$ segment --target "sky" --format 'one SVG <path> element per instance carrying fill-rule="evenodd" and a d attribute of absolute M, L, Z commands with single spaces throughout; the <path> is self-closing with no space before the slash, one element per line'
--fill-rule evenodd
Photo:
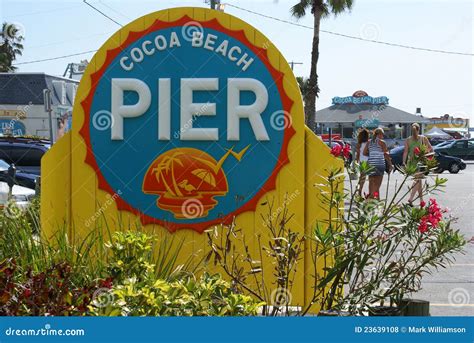
<path fill-rule="evenodd" d="M 352 95 L 356 90 L 364 90 L 371 96 L 387 96 L 390 100 L 390 105 L 412 113 L 420 106 L 424 116 L 435 117 L 448 113 L 471 120 L 471 128 L 474 122 L 473 87 L 473 56 L 452 55 L 406 49 L 345 38 L 321 32 L 320 57 L 318 67 L 321 92 L 317 104 L 318 110 L 330 106 L 332 97 Z M 419 47 L 467 53 L 473 54 L 474 14 L 473 1 L 451 0 L 440 1 L 402 0 L 354 0 L 353 11 L 323 20 L 321 29 L 363 38 Z M 24 53 L 16 63 L 26 62 L 98 49 L 120 27 L 79 0 L 44 1 L 0 0 L 0 20 L 16 23 L 25 35 Z M 260 30 L 279 48 L 287 60 L 303 63 L 294 67 L 295 76 L 309 76 L 312 38 L 312 30 L 261 17 L 226 5 L 225 11 L 240 18 Z M 121 24 L 126 24 L 143 15 L 166 8 L 184 6 L 207 6 L 203 0 L 90 0 L 89 2 Z M 227 3 L 303 25 L 312 26 L 311 16 L 298 20 L 292 18 L 289 9 L 298 0 L 226 0 Z M 19 72 L 43 72 L 54 75 L 62 75 L 68 63 L 92 58 L 93 53 L 51 61 L 19 65 Z"/>

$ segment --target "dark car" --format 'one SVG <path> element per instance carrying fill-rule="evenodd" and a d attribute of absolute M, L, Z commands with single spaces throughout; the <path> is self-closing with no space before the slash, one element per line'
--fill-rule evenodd
<path fill-rule="evenodd" d="M 435 147 L 434 150 L 440 154 L 447 155 L 460 158 L 466 160 L 474 160 L 474 139 L 459 139 L 461 140 L 456 140 L 444 145 Z"/>
<path fill-rule="evenodd" d="M 448 145 L 455 141 L 453 140 L 447 140 L 449 141 L 444 141 L 440 142 L 435 145 L 432 144 L 433 148 L 433 149 L 438 148 L 440 148 L 446 145 Z"/>
<path fill-rule="evenodd" d="M 15 184 L 28 188 L 32 189 L 36 189 L 36 181 L 39 175 L 25 173 L 17 171 L 15 177 Z M 3 182 L 7 182 L 10 178 L 8 174 L 8 170 L 10 166 L 9 164 L 4 161 L 0 159 L 0 181 Z"/>
<path fill-rule="evenodd" d="M 48 150 L 50 146 L 49 141 L 37 140 L 35 139 L 2 137 L 0 140 L 0 158 L 9 164 L 15 164 L 18 172 L 40 175 L 41 171 L 41 159 Z"/>
<path fill-rule="evenodd" d="M 462 159 L 455 157 L 439 153 L 435 150 L 435 158 L 438 162 L 438 166 L 436 170 L 437 173 L 441 173 L 447 170 L 451 173 L 455 174 L 462 170 L 466 169 L 466 163 Z M 390 151 L 390 155 L 392 162 L 395 166 L 403 166 L 403 159 L 404 145 L 399 147 L 395 148 Z"/>

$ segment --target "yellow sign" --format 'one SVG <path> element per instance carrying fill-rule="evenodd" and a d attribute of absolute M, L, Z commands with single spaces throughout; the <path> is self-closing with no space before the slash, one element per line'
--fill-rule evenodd
<path fill-rule="evenodd" d="M 325 144 L 304 125 L 303 103 L 298 85 L 288 63 L 274 45 L 259 31 L 234 16 L 203 8 L 176 8 L 149 14 L 132 22 L 113 35 L 97 52 L 83 75 L 74 104 L 72 130 L 63 136 L 42 159 L 42 228 L 47 239 L 66 224 L 72 240 L 104 227 L 112 228 L 133 226 L 138 223 L 146 230 L 185 239 L 183 256 L 200 258 L 208 248 L 204 230 L 218 224 L 234 221 L 250 238 L 264 232 L 264 223 L 260 217 L 269 210 L 264 203 L 268 198 L 274 201 L 275 209 L 285 205 L 292 214 L 291 227 L 302 236 L 311 231 L 317 219 L 323 219 L 325 214 L 313 184 L 333 166 L 342 163 L 331 156 Z M 305 305 L 312 293 L 310 256 L 306 253 L 303 267 L 297 271 L 293 289 L 294 305 Z M 251 249 L 257 249 L 257 239 L 249 242 Z"/>
<path fill-rule="evenodd" d="M 24 119 L 26 116 L 26 112 L 22 110 L 0 110 L 0 117 L 14 117 L 20 119 Z"/>

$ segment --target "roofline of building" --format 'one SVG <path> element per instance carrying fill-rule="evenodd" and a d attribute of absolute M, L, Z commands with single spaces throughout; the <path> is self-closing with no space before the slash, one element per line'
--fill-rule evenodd
<path fill-rule="evenodd" d="M 19 75 L 17 74 L 26 75 L 44 75 L 44 76 L 58 79 L 71 82 L 78 83 L 80 82 L 77 80 L 72 79 L 60 76 L 53 75 L 42 72 L 16 72 L 12 73 L 6 72 L 0 72 L 0 75 Z"/>

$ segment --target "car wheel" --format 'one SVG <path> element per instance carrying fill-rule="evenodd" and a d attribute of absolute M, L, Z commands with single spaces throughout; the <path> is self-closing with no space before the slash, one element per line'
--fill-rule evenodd
<path fill-rule="evenodd" d="M 451 163 L 451 165 L 449 167 L 449 172 L 453 174 L 457 174 L 460 170 L 460 166 L 456 163 Z"/>

